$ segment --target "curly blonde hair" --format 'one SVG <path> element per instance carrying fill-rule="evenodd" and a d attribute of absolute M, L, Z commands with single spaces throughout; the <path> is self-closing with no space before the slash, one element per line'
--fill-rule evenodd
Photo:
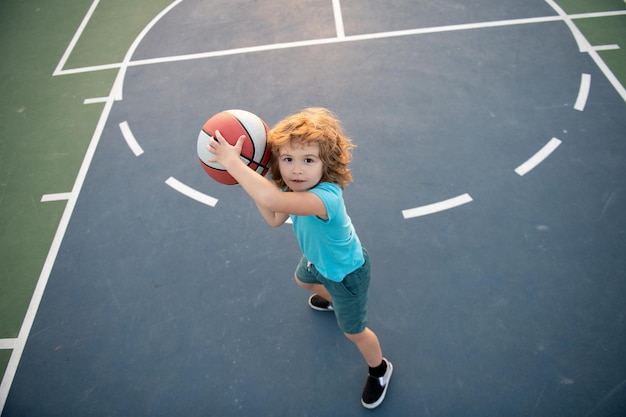
<path fill-rule="evenodd" d="M 342 188 L 352 181 L 352 176 L 348 165 L 352 158 L 351 151 L 355 146 L 349 137 L 345 134 L 338 118 L 328 109 L 317 107 L 305 109 L 298 113 L 288 116 L 276 124 L 271 130 L 268 141 L 272 152 L 272 157 L 270 163 L 270 176 L 279 188 L 285 188 L 286 185 L 280 173 L 278 161 L 280 148 L 285 145 L 304 145 L 312 143 L 318 143 L 320 148 L 320 158 L 324 165 L 322 177 L 320 182 L 329 182 L 337 184 Z"/>

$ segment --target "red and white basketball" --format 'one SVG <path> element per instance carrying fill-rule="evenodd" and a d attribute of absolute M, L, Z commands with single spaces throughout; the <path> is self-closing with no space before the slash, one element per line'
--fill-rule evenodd
<path fill-rule="evenodd" d="M 227 185 L 233 185 L 238 183 L 224 168 L 221 164 L 214 162 L 207 162 L 215 156 L 206 147 L 215 136 L 215 130 L 219 130 L 221 134 L 230 144 L 235 145 L 240 136 L 245 135 L 246 137 L 241 153 L 241 158 L 247 166 L 264 176 L 269 170 L 268 166 L 271 156 L 271 152 L 268 146 L 269 127 L 261 118 L 250 112 L 243 110 L 228 110 L 218 113 L 205 122 L 197 139 L 197 153 L 201 164 L 206 173 L 218 182 Z"/>

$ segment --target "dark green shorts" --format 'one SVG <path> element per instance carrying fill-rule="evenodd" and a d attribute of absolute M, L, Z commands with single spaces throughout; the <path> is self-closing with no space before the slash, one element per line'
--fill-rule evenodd
<path fill-rule="evenodd" d="M 335 315 L 340 328 L 344 332 L 350 334 L 358 334 L 365 330 L 367 323 L 367 310 L 368 292 L 370 280 L 370 262 L 368 252 L 363 248 L 363 253 L 365 261 L 361 267 L 349 274 L 340 282 L 333 281 L 326 278 L 319 273 L 313 264 L 312 265 L 304 255 L 297 268 L 296 273 L 297 278 L 304 283 L 313 284 L 322 284 L 331 295 Z"/>

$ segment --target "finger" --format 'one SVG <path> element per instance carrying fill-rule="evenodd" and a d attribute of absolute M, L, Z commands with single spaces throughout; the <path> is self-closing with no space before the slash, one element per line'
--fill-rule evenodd
<path fill-rule="evenodd" d="M 215 130 L 215 135 L 214 140 L 221 144 L 226 141 L 225 139 L 219 130 Z"/>
<path fill-rule="evenodd" d="M 219 144 L 217 141 L 217 138 L 213 138 L 213 140 L 210 140 L 208 144 L 206 146 L 207 150 L 212 153 L 215 153 Z"/>
<path fill-rule="evenodd" d="M 240 152 L 242 148 L 246 138 L 246 135 L 241 135 L 238 139 L 236 144 L 235 145 L 236 149 L 237 148 Z"/>

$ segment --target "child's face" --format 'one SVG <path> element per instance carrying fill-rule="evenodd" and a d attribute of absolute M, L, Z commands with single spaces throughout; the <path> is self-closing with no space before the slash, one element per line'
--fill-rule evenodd
<path fill-rule="evenodd" d="M 317 185 L 321 179 L 323 174 L 323 163 L 319 155 L 320 149 L 318 143 L 310 143 L 302 146 L 287 144 L 283 146 L 279 149 L 279 169 L 283 180 L 288 187 L 295 192 L 307 191 Z"/>

